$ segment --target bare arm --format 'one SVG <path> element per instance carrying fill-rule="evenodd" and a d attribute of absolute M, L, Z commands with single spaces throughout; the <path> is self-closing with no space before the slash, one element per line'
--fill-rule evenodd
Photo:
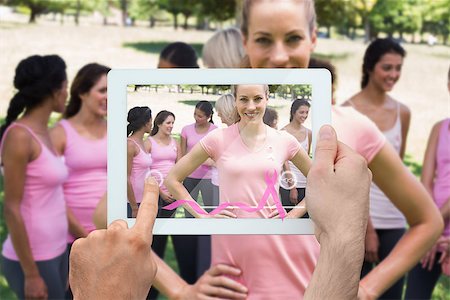
<path fill-rule="evenodd" d="M 136 144 L 135 146 L 134 142 L 128 140 L 127 143 L 127 197 L 129 202 L 132 209 L 132 217 L 136 217 L 138 209 L 137 202 L 131 183 L 131 180 L 130 180 L 133 163 L 134 158 L 137 154 L 138 149 L 136 149 Z"/>
<path fill-rule="evenodd" d="M 180 147 L 181 155 L 180 153 L 181 157 L 182 157 L 187 154 L 187 142 L 186 138 L 185 138 L 182 136 L 180 136 Z"/>
<path fill-rule="evenodd" d="M 194 201 L 182 183 L 183 180 L 203 163 L 209 156 L 199 143 L 197 143 L 192 150 L 181 158 L 170 171 L 165 180 L 164 179 L 164 184 L 175 199 L 180 200 L 182 199 L 186 200 L 190 200 Z M 184 208 L 196 218 L 203 217 L 195 211 L 188 205 L 184 205 Z"/>
<path fill-rule="evenodd" d="M 331 127 L 327 125 L 329 134 L 321 137 L 317 145 L 314 161 L 309 174 L 306 192 L 306 199 L 310 215 L 315 225 L 315 235 L 321 246 L 320 256 L 312 277 L 303 299 L 356 299 L 360 274 L 364 253 L 364 235 L 367 224 L 369 201 L 369 191 L 371 176 L 365 160 L 345 145 L 337 142 L 334 130 L 330 131 Z M 337 201 L 340 205 L 340 209 L 336 210 L 334 205 Z M 321 133 L 325 132 L 322 126 Z"/>
<path fill-rule="evenodd" d="M 39 152 L 33 149 L 33 143 L 36 143 L 29 133 L 21 128 L 12 128 L 5 137 L 2 155 L 2 160 L 4 168 L 4 217 L 15 252 L 18 257 L 25 279 L 24 291 L 26 298 L 33 297 L 47 297 L 47 288 L 44 281 L 40 275 L 39 270 L 33 257 L 29 240 L 21 210 L 21 205 L 23 197 L 26 177 L 26 168 L 28 163 L 32 160 L 37 158 Z"/>
<path fill-rule="evenodd" d="M 423 167 L 421 177 L 421 181 L 424 186 L 428 192 L 432 197 L 433 191 L 434 181 L 436 170 L 436 159 L 437 161 L 436 155 L 439 133 L 441 122 L 435 124 L 432 129 L 429 137 L 427 146 L 424 157 L 423 163 Z"/>
<path fill-rule="evenodd" d="M 70 208 L 66 206 L 66 211 L 68 222 L 69 227 L 69 231 L 75 238 L 79 238 L 86 237 L 88 234 L 87 230 L 80 224 L 73 213 L 72 212 Z"/>
<path fill-rule="evenodd" d="M 300 149 L 296 154 L 291 160 L 294 165 L 295 165 L 306 177 L 311 167 L 312 162 L 308 155 L 306 153 L 303 148 L 300 148 Z M 305 200 L 304 200 L 302 201 L 301 201 L 288 213 L 286 217 L 289 218 L 301 218 L 307 211 L 305 204 Z"/>
<path fill-rule="evenodd" d="M 447 197 L 446 203 L 441 207 L 440 211 L 443 218 L 443 219 L 447 220 L 450 219 L 450 196 L 448 199 Z"/>
<path fill-rule="evenodd" d="M 400 113 L 401 123 L 401 129 L 402 141 L 400 151 L 400 156 L 403 161 L 405 153 L 406 150 L 407 138 L 410 126 L 411 113 L 409 108 L 401 103 Z"/>
<path fill-rule="evenodd" d="M 381 263 L 362 279 L 361 284 L 364 290 L 372 297 L 378 297 L 406 272 L 411 269 L 434 243 L 442 232 L 443 223 L 438 211 L 431 198 L 423 187 L 402 163 L 392 146 L 386 143 L 370 164 L 374 181 L 399 210 L 404 214 L 410 226 L 407 232 L 387 257 Z"/>

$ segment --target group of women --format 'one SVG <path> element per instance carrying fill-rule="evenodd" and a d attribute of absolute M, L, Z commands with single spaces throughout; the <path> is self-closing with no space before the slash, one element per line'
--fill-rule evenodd
<path fill-rule="evenodd" d="M 33 56 L 22 61 L 17 67 L 14 84 L 18 91 L 11 101 L 5 125 L 1 128 L 2 146 L 1 152 L 5 181 L 5 217 L 9 232 L 2 254 L 2 270 L 13 290 L 21 297 L 64 298 L 67 273 L 67 245 L 92 231 L 92 210 L 106 189 L 106 122 L 106 67 L 92 64 L 80 70 L 73 83 L 64 119 L 51 131 L 47 126 L 51 112 L 62 112 L 67 95 L 67 81 L 64 62 L 58 56 Z M 421 185 L 402 163 L 411 114 L 407 107 L 393 99 L 388 93 L 399 79 L 405 51 L 390 39 L 379 39 L 370 45 L 364 57 L 362 89 L 345 103 L 345 107 L 332 107 L 332 120 L 339 139 L 365 158 L 372 172 L 374 184 L 371 190 L 370 221 L 366 236 L 366 260 L 358 293 L 360 299 L 401 298 L 402 277 L 409 271 L 406 298 L 429 298 L 441 271 L 448 272 L 450 171 L 448 150 L 449 130 L 448 119 L 438 123 L 433 129 L 427 149 Z M 196 199 L 195 184 L 205 179 L 199 187 L 210 186 L 215 191 L 207 170 L 217 168 L 219 201 L 238 201 L 257 204 L 264 192 L 266 171 L 281 169 L 288 160 L 306 177 L 311 163 L 304 148 L 309 148 L 309 133 L 302 125 L 301 106 L 291 114 L 291 122 L 281 132 L 266 126 L 263 117 L 269 101 L 267 85 L 238 85 L 234 89 L 233 117 L 224 129 L 214 129 L 211 110 L 204 103 L 195 109 L 195 123 L 183 130 L 180 146 L 170 137 L 175 115 L 163 111 L 157 115 L 152 129 L 151 111 L 147 108 L 138 108 L 128 116 L 128 160 L 135 168 L 129 167 L 128 196 L 131 216 L 136 213 L 141 193 L 134 183 L 144 176 L 138 166 L 156 168 L 166 177 L 160 192 L 160 204 L 169 203 L 177 199 Z M 227 264 L 241 270 L 233 278 L 248 291 L 245 297 L 249 299 L 276 298 L 298 298 L 303 295 L 317 262 L 320 247 L 314 236 L 237 236 L 211 236 L 211 265 Z M 255 68 L 307 68 L 317 41 L 314 0 L 264 1 L 244 0 L 241 30 L 245 54 L 240 67 Z M 290 192 L 283 199 L 300 206 L 302 186 L 299 190 Z M 176 274 L 171 273 L 172 279 L 158 282 L 160 290 L 175 289 Z M 209 196 L 202 199 L 206 205 L 214 202 L 214 192 L 202 191 Z M 221 295 L 222 290 L 206 289 L 202 293 L 212 296 Z M 287 217 L 301 217 L 303 210 L 292 209 Z M 256 213 L 261 217 L 271 217 L 271 211 L 264 209 Z M 234 211 L 237 217 L 252 217 L 244 212 Z M 273 151 L 275 159 L 267 159 L 267 151 Z M 140 158 L 142 153 L 152 153 L 151 158 Z M 255 162 L 250 169 L 242 160 Z M 74 142 L 83 144 L 73 152 Z M 149 139 L 141 139 L 146 132 L 151 132 Z M 189 209 L 194 218 L 203 216 Z M 242 188 L 235 189 L 237 181 Z M 197 248 L 190 255 L 197 255 Z"/>

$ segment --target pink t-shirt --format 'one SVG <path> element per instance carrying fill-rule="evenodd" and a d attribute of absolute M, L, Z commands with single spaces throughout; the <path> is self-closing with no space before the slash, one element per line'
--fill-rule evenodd
<path fill-rule="evenodd" d="M 195 123 L 183 127 L 181 134 L 182 137 L 186 139 L 187 143 L 187 153 L 204 137 L 213 130 L 217 128 L 214 124 L 210 123 L 209 128 L 207 132 L 202 134 L 198 134 L 195 128 Z M 202 165 L 187 177 L 198 179 L 211 179 L 211 167 L 206 165 Z"/>
<path fill-rule="evenodd" d="M 134 140 L 130 138 L 129 140 L 133 142 L 137 146 L 139 150 L 138 154 L 133 158 L 132 167 L 130 176 L 130 180 L 132 188 L 134 193 L 135 199 L 137 203 L 141 203 L 143 195 L 145 179 L 150 170 L 150 167 L 152 163 L 152 159 L 150 154 L 145 152 Z"/>
<path fill-rule="evenodd" d="M 149 137 L 149 141 L 151 142 L 151 153 L 153 161 L 150 167 L 152 176 L 154 176 L 159 183 L 161 188 L 164 192 L 168 193 L 167 189 L 162 183 L 167 176 L 172 167 L 174 166 L 177 158 L 177 146 L 176 142 L 172 137 L 169 145 L 162 145 L 156 142 L 153 137 Z"/>
<path fill-rule="evenodd" d="M 39 144 L 41 151 L 38 157 L 34 160 L 28 163 L 26 167 L 26 177 L 22 200 L 20 205 L 20 209 L 31 249 L 32 256 L 35 261 L 39 261 L 50 260 L 64 253 L 67 247 L 66 238 L 68 231 L 68 225 L 62 184 L 66 179 L 68 175 L 67 169 L 63 162 L 62 158 L 57 156 L 47 148 L 33 132 L 29 127 L 19 123 L 12 123 L 3 136 L 6 136 L 11 128 L 16 127 L 21 127 L 26 129 Z M 11 260 L 19 261 L 9 234 L 3 245 L 2 255 Z"/>
<path fill-rule="evenodd" d="M 58 123 L 65 129 L 66 138 L 66 142 L 64 154 L 66 164 L 69 170 L 69 176 L 64 185 L 64 193 L 66 202 L 71 211 L 84 228 L 89 232 L 95 230 L 95 226 L 93 222 L 93 213 L 98 203 L 107 190 L 107 139 L 106 134 L 102 139 L 92 140 L 84 137 L 79 134 L 67 120 L 63 120 Z M 69 233 L 67 240 L 68 243 L 72 243 L 76 239 Z"/>
<path fill-rule="evenodd" d="M 212 235 L 212 264 L 223 263 L 235 266 L 241 269 L 243 273 L 237 280 L 245 284 L 249 290 L 248 299 L 301 299 L 310 280 L 319 255 L 319 244 L 314 236 L 300 235 Z M 220 129 L 211 133 L 203 139 L 201 143 L 206 152 L 216 161 L 219 172 L 220 201 L 243 201 L 249 203 L 257 203 L 265 189 L 264 173 L 266 166 L 276 167 L 279 171 L 283 160 L 289 159 L 301 148 L 295 138 L 286 133 L 276 133 L 268 131 L 268 141 L 265 148 L 258 153 L 252 153 L 242 144 L 236 124 L 226 129 Z M 369 119 L 350 108 L 334 108 L 332 121 L 340 140 L 358 151 L 367 161 L 371 161 L 384 145 L 385 139 L 383 135 Z M 269 146 L 272 146 L 274 160 L 271 164 Z M 258 214 L 265 217 L 268 213 L 264 211 Z M 246 217 L 246 213 L 240 213 L 238 217 Z"/>

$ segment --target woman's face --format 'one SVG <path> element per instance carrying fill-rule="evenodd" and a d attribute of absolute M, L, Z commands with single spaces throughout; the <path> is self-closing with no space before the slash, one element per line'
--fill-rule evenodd
<path fill-rule="evenodd" d="M 107 115 L 107 79 L 106 74 L 103 74 L 90 90 L 86 94 L 80 95 L 83 103 L 82 105 L 85 106 L 96 115 L 105 116 Z"/>
<path fill-rule="evenodd" d="M 159 129 L 160 132 L 166 135 L 171 135 L 175 120 L 173 116 L 169 115 L 163 122 L 162 124 L 158 125 Z"/>
<path fill-rule="evenodd" d="M 252 68 L 308 68 L 310 55 L 315 46 L 316 40 L 316 36 L 315 29 L 311 36 L 304 6 L 301 1 L 259 1 L 253 3 L 250 10 L 248 29 L 248 36 L 244 37 L 244 45 Z"/>
<path fill-rule="evenodd" d="M 374 85 L 380 89 L 386 92 L 391 91 L 398 80 L 400 78 L 403 61 L 403 57 L 401 55 L 394 53 L 385 53 L 381 58 L 376 64 L 372 72 L 369 73 L 369 81 Z"/>
<path fill-rule="evenodd" d="M 294 120 L 299 123 L 302 124 L 304 123 L 308 116 L 309 112 L 309 107 L 304 105 L 301 105 L 297 110 L 294 115 Z"/>
<path fill-rule="evenodd" d="M 208 119 L 209 117 L 201 110 L 197 108 L 196 108 L 194 112 L 194 118 L 197 125 L 204 125 L 208 123 Z"/>
<path fill-rule="evenodd" d="M 263 85 L 238 85 L 236 92 L 236 106 L 237 110 L 242 122 L 247 123 L 254 123 L 263 122 L 263 118 L 266 107 L 268 101 L 266 93 Z"/>
<path fill-rule="evenodd" d="M 56 112 L 61 113 L 64 111 L 66 102 L 68 95 L 68 83 L 66 79 L 62 84 L 61 88 L 54 93 L 53 111 Z"/>

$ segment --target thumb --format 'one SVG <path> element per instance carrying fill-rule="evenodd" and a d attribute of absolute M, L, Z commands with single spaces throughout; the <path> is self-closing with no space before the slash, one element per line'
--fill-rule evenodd
<path fill-rule="evenodd" d="M 337 142 L 336 133 L 334 129 L 329 125 L 325 125 L 321 127 L 319 133 L 319 137 L 316 146 L 314 160 L 313 164 L 313 168 L 326 170 L 330 172 L 334 172 L 334 165 L 337 154 Z"/>

